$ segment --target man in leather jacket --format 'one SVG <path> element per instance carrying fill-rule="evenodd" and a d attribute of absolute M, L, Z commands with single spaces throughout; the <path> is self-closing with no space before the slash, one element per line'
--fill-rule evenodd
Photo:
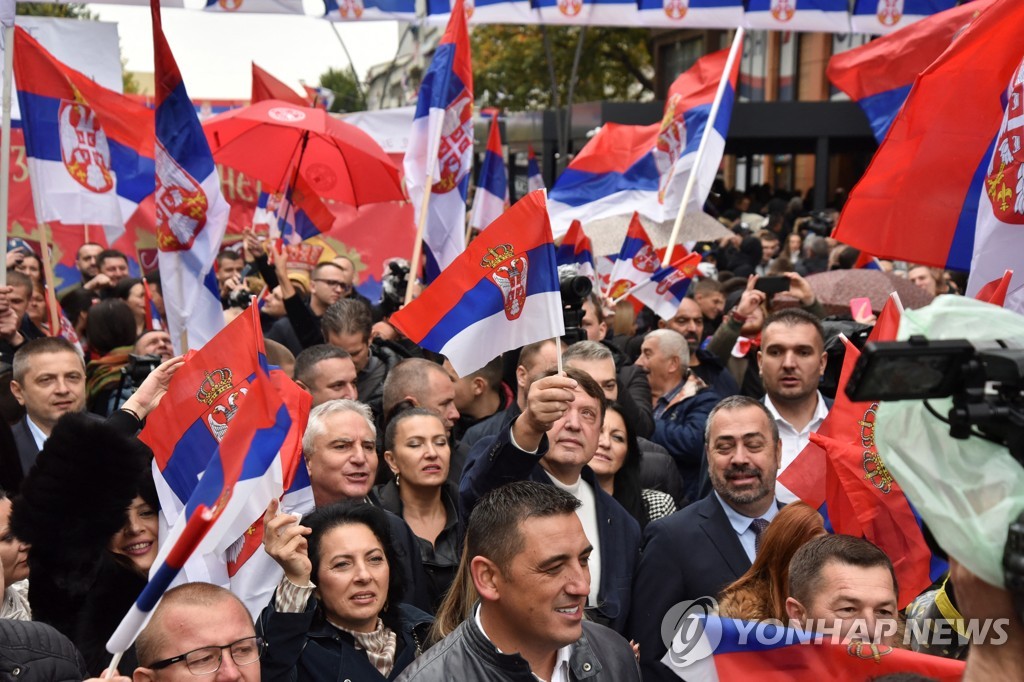
<path fill-rule="evenodd" d="M 590 588 L 589 559 L 592 547 L 575 512 L 580 503 L 574 496 L 555 486 L 526 481 L 505 485 L 484 496 L 476 505 L 468 523 L 465 559 L 480 600 L 463 623 L 407 669 L 397 680 L 411 682 L 497 680 L 569 682 L 578 680 L 627 682 L 641 680 L 636 658 L 628 642 L 609 628 L 584 620 L 584 608 Z"/>

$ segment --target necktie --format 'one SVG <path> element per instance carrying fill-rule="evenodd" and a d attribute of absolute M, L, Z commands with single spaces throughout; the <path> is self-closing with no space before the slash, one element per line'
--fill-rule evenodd
<path fill-rule="evenodd" d="M 752 521 L 750 525 L 751 528 L 755 534 L 755 556 L 759 551 L 763 534 L 765 530 L 769 525 L 769 521 L 762 518 L 757 518 Z"/>

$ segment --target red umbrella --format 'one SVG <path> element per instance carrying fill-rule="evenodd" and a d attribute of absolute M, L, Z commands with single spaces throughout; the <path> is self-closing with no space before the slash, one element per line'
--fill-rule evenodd
<path fill-rule="evenodd" d="M 406 199 L 398 170 L 382 148 L 369 136 L 354 126 L 333 118 L 324 110 L 299 106 L 278 100 L 265 100 L 247 107 L 231 110 L 206 120 L 203 127 L 216 161 L 261 181 L 267 192 L 283 192 L 293 180 L 297 163 L 304 178 L 319 196 L 355 206 Z"/>

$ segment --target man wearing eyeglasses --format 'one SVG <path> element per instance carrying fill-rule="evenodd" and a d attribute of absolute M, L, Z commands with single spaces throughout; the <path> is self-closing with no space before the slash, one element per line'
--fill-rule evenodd
<path fill-rule="evenodd" d="M 198 677 L 211 682 L 259 682 L 261 678 L 259 660 L 264 648 L 263 641 L 256 637 L 252 619 L 242 602 L 226 589 L 208 583 L 189 583 L 174 588 L 165 594 L 148 624 L 136 640 L 136 652 L 141 665 L 133 673 L 133 682 L 153 682 L 194 681 Z"/>
<path fill-rule="evenodd" d="M 286 259 L 280 256 L 275 262 L 282 295 L 287 315 L 276 321 L 267 333 L 266 337 L 283 344 L 296 355 L 306 348 L 324 342 L 320 329 L 320 320 L 329 306 L 352 292 L 352 276 L 333 262 L 322 262 L 313 269 L 310 278 L 310 291 L 308 303 L 304 302 L 288 276 Z"/>

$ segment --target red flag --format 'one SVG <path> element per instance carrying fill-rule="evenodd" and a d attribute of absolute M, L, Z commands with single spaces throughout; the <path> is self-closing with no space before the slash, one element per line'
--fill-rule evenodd
<path fill-rule="evenodd" d="M 981 287 L 975 296 L 975 299 L 991 303 L 998 306 L 1003 306 L 1013 274 L 1013 270 L 1006 270 L 1001 278 L 992 281 Z"/>
<path fill-rule="evenodd" d="M 271 99 L 280 100 L 302 107 L 309 107 L 309 102 L 298 94 L 289 86 L 252 62 L 252 87 L 251 102 L 256 103 L 260 101 Z"/>

